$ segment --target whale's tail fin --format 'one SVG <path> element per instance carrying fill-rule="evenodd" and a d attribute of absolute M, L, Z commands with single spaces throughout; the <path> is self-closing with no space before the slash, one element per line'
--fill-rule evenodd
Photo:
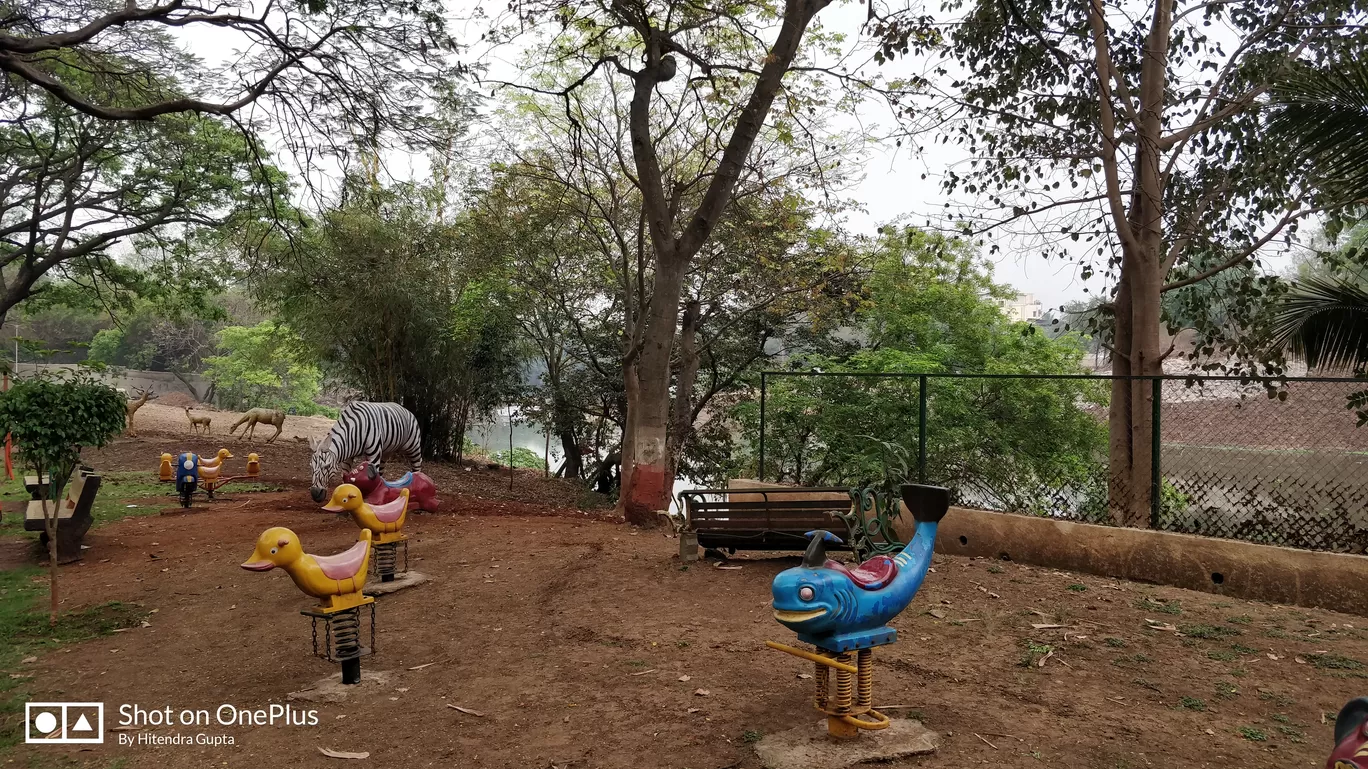
<path fill-rule="evenodd" d="M 940 521 L 949 509 L 949 490 L 944 487 L 916 484 L 906 484 L 901 486 L 902 499 L 917 523 L 936 523 Z"/>
<path fill-rule="evenodd" d="M 840 545 L 842 541 L 837 535 L 825 530 L 813 530 L 805 533 L 810 539 L 810 543 L 804 555 L 803 565 L 812 568 L 821 567 L 826 561 L 825 550 L 827 542 L 832 542 Z"/>

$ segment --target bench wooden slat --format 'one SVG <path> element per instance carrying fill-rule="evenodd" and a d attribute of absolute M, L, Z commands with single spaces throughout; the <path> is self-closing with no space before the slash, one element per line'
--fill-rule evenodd
<path fill-rule="evenodd" d="M 821 510 L 826 509 L 848 509 L 851 505 L 850 500 L 776 500 L 766 501 L 762 500 L 752 501 L 703 501 L 689 500 L 685 503 L 691 509 L 705 510 L 714 509 L 750 510 L 767 509 Z"/>

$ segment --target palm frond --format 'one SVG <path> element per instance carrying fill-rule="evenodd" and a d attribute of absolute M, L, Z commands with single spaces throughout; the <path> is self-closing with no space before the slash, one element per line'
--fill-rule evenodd
<path fill-rule="evenodd" d="M 1271 132 L 1289 141 L 1293 152 L 1312 157 L 1326 183 L 1341 192 L 1347 201 L 1368 198 L 1368 62 L 1345 61 L 1327 70 L 1306 70 L 1290 77 L 1274 88 L 1274 109 L 1269 125 Z"/>
<path fill-rule="evenodd" d="M 1279 345 L 1290 349 L 1295 356 L 1303 358 L 1310 368 L 1359 371 L 1368 366 L 1368 289 L 1355 283 L 1339 279 L 1310 278 L 1300 282 L 1282 301 L 1274 321 L 1274 339 Z"/>

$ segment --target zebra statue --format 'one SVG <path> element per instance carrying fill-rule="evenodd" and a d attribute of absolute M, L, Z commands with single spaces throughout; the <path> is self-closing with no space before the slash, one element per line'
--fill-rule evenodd
<path fill-rule="evenodd" d="M 406 455 L 411 471 L 421 471 L 422 459 L 420 429 L 414 415 L 399 404 L 388 402 L 381 403 L 353 401 L 343 408 L 336 423 L 322 441 L 314 445 L 311 460 L 312 481 L 311 496 L 315 502 L 323 502 L 327 492 L 327 484 L 343 463 L 349 464 L 364 458 L 379 469 L 382 456 L 389 451 L 397 451 Z"/>

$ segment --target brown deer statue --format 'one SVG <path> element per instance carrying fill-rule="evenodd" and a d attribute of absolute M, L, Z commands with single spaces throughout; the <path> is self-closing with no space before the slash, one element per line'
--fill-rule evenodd
<path fill-rule="evenodd" d="M 191 427 L 192 433 L 198 434 L 198 428 L 203 427 L 206 434 L 212 434 L 211 425 L 212 418 L 207 416 L 194 416 L 188 407 L 184 407 L 185 412 Z"/>
<path fill-rule="evenodd" d="M 230 434 L 234 433 L 237 428 L 245 423 L 249 426 L 244 430 L 244 435 L 250 442 L 254 436 L 254 430 L 258 423 L 275 427 L 275 433 L 265 441 L 270 444 L 283 431 L 283 425 L 286 415 L 284 410 L 260 408 L 254 408 L 247 411 L 237 422 L 230 426 Z"/>
<path fill-rule="evenodd" d="M 138 389 L 134 391 L 140 394 L 138 398 L 127 403 L 126 431 L 128 435 L 132 436 L 137 435 L 134 426 L 134 419 L 136 412 L 151 399 L 155 398 L 155 391 Z"/>

